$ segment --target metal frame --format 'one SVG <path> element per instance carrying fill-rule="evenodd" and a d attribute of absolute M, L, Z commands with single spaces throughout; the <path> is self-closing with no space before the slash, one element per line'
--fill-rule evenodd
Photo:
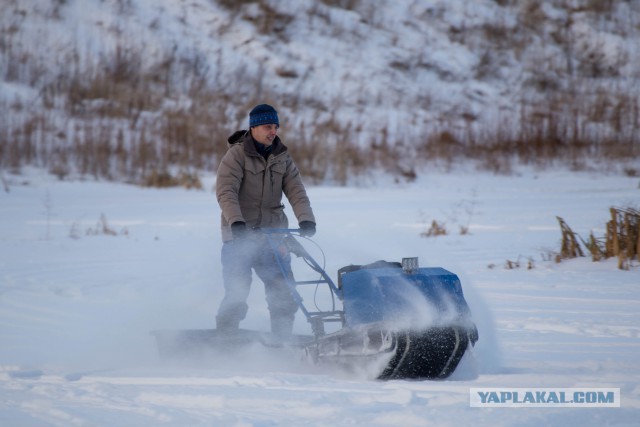
<path fill-rule="evenodd" d="M 345 316 L 343 310 L 316 311 L 309 311 L 304 303 L 304 301 L 296 287 L 300 285 L 315 285 L 326 283 L 334 297 L 343 302 L 343 297 L 342 290 L 338 288 L 330 277 L 326 272 L 307 251 L 302 244 L 295 239 L 294 235 L 301 236 L 301 229 L 294 229 L 263 228 L 259 230 L 264 233 L 273 252 L 278 266 L 285 280 L 294 299 L 310 324 L 314 335 L 318 337 L 325 335 L 325 323 L 334 322 L 339 322 L 344 325 Z M 302 258 L 309 266 L 313 270 L 320 274 L 321 278 L 317 280 L 307 280 L 297 281 L 294 277 L 287 274 L 286 262 L 279 249 L 283 244 L 287 247 L 287 252 Z"/>

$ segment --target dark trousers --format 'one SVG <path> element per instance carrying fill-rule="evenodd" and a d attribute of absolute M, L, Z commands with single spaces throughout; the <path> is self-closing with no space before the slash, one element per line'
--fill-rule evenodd
<path fill-rule="evenodd" d="M 245 318 L 248 309 L 247 300 L 249 295 L 252 279 L 253 270 L 264 283 L 267 303 L 270 314 L 272 332 L 277 335 L 285 336 L 290 335 L 298 305 L 292 296 L 282 271 L 277 262 L 271 247 L 265 238 L 255 240 L 251 239 L 230 241 L 223 243 L 221 256 L 225 294 L 216 316 L 217 328 L 221 330 L 230 330 L 237 329 L 241 320 Z M 285 273 L 288 277 L 293 278 L 290 254 L 284 251 L 281 256 L 283 262 Z"/>

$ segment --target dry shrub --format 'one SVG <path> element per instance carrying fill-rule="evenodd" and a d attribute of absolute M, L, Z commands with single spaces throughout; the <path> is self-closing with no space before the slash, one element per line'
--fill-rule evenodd
<path fill-rule="evenodd" d="M 524 257 L 520 256 L 519 256 L 516 261 L 510 260 L 506 260 L 505 265 L 505 269 L 512 270 L 521 268 L 523 264 L 522 258 Z M 535 268 L 535 264 L 533 259 L 531 257 L 527 257 L 526 262 L 526 266 L 527 270 L 531 270 Z"/>
<path fill-rule="evenodd" d="M 95 65 L 78 63 L 77 55 L 69 59 L 68 75 L 61 74 L 44 86 L 43 92 L 47 105 L 64 109 L 67 114 L 63 123 L 54 112 L 39 113 L 37 106 L 10 108 L 11 117 L 3 116 L 4 131 L 0 135 L 0 167 L 18 169 L 25 164 L 33 164 L 47 168 L 61 179 L 74 172 L 110 180 L 124 179 L 130 182 L 143 182 L 151 170 L 167 165 L 187 169 L 213 170 L 225 148 L 224 136 L 231 132 L 225 119 L 229 97 L 207 83 L 207 69 L 197 57 L 182 61 L 175 52 L 167 53 L 151 66 L 142 67 L 141 53 L 117 47 L 112 56 L 102 58 L 102 63 Z M 188 94 L 188 102 L 181 106 L 174 99 Z"/>
<path fill-rule="evenodd" d="M 464 152 L 463 142 L 454 133 L 449 130 L 435 130 L 424 138 L 423 142 L 417 146 L 417 154 L 420 158 L 433 160 L 438 159 L 451 163 Z"/>
<path fill-rule="evenodd" d="M 180 186 L 189 189 L 203 189 L 202 184 L 197 174 L 183 171 L 179 172 L 176 176 L 172 175 L 169 171 L 165 170 L 160 171 L 153 169 L 150 173 L 143 178 L 142 185 L 146 187 L 167 188 Z"/>
<path fill-rule="evenodd" d="M 577 9 L 580 11 L 588 11 L 592 12 L 596 14 L 609 14 L 614 11 L 615 1 L 613 0 L 585 0 L 582 4 L 580 8 Z"/>
<path fill-rule="evenodd" d="M 261 10 L 259 14 L 251 19 L 259 32 L 264 34 L 277 35 L 281 40 L 288 41 L 285 32 L 285 30 L 290 23 L 294 20 L 294 16 L 290 14 L 281 12 L 265 2 L 260 2 L 259 5 Z"/>
<path fill-rule="evenodd" d="M 101 214 L 100 219 L 93 228 L 88 228 L 86 231 L 86 235 L 91 236 L 101 235 L 112 236 L 116 236 L 121 235 L 128 236 L 129 232 L 126 227 L 119 231 L 117 231 L 112 227 L 109 224 L 104 214 Z M 72 234 L 73 238 L 77 238 L 76 234 Z M 75 233 L 75 231 L 72 232 Z"/>
<path fill-rule="evenodd" d="M 242 19 L 253 23 L 257 30 L 261 33 L 270 35 L 274 35 L 287 42 L 285 30 L 295 17 L 292 15 L 278 10 L 277 7 L 272 6 L 269 1 L 261 0 L 220 0 L 219 4 L 229 10 L 232 14 L 234 20 L 238 17 Z M 249 8 L 254 5 L 257 9 Z"/>
<path fill-rule="evenodd" d="M 561 248 L 558 261 L 562 259 L 581 257 L 585 256 L 583 251 L 578 240 L 578 236 L 568 225 L 561 217 L 556 217 L 559 223 L 561 229 L 562 239 L 561 244 Z"/>
<path fill-rule="evenodd" d="M 610 207 L 611 220 L 606 223 L 606 234 L 604 239 L 597 239 L 592 232 L 586 242 L 576 234 L 570 228 L 562 218 L 558 217 L 562 233 L 562 245 L 558 260 L 565 258 L 573 258 L 584 255 L 578 238 L 590 253 L 593 261 L 597 261 L 613 257 L 618 257 L 618 268 L 628 270 L 630 267 L 630 262 L 634 260 L 640 261 L 640 211 L 634 208 L 618 208 Z"/>
<path fill-rule="evenodd" d="M 361 0 L 321 0 L 321 2 L 328 6 L 335 7 L 348 10 L 353 10 L 359 5 L 360 1 Z"/>
<path fill-rule="evenodd" d="M 315 183 L 328 181 L 342 185 L 347 184 L 349 178 L 365 174 L 377 160 L 377 153 L 369 147 L 363 147 L 354 142 L 356 132 L 350 124 L 343 125 L 333 117 L 320 123 L 316 123 L 312 126 L 307 126 L 303 122 L 299 128 L 286 130 L 281 136 L 286 143 L 289 134 L 295 135 L 295 142 L 293 155 L 300 170 L 304 177 Z"/>
<path fill-rule="evenodd" d="M 634 259 L 640 261 L 640 211 L 632 208 L 612 208 L 610 209 L 611 219 L 607 224 L 607 230 L 605 246 L 604 257 L 618 257 L 618 265 L 620 269 L 629 269 L 629 262 Z"/>
<path fill-rule="evenodd" d="M 591 231 L 588 241 L 584 244 L 591 255 L 593 261 L 599 261 L 605 259 L 606 255 L 603 249 L 605 243 L 600 239 L 596 238 L 592 231 Z"/>
<path fill-rule="evenodd" d="M 433 220 L 429 229 L 425 231 L 420 234 L 421 237 L 435 237 L 449 234 L 446 229 L 446 225 L 444 223 Z"/>
<path fill-rule="evenodd" d="M 304 132 L 300 132 L 300 137 L 295 144 L 295 149 L 292 155 L 295 160 L 298 167 L 305 179 L 317 184 L 322 182 L 326 177 L 328 172 L 329 164 L 327 155 L 331 155 L 333 148 L 324 142 L 320 143 L 314 140 L 314 137 L 307 139 Z M 286 137 L 284 140 L 286 145 Z"/>
<path fill-rule="evenodd" d="M 623 160 L 640 158 L 640 102 L 637 93 L 637 81 L 631 79 L 611 85 L 611 72 L 579 64 L 577 57 L 569 58 L 572 40 L 566 22 L 556 22 L 545 15 L 545 9 L 537 1 L 495 0 L 498 5 L 518 9 L 519 25 L 512 27 L 497 19 L 475 28 L 462 26 L 457 37 L 468 42 L 482 57 L 475 74 L 488 80 L 497 76 L 504 58 L 523 53 L 522 45 L 538 36 L 568 52 L 566 70 L 563 64 L 531 70 L 521 98 L 512 104 L 519 117 L 511 115 L 484 122 L 467 111 L 447 112 L 446 117 L 427 122 L 406 123 L 400 135 L 390 135 L 383 122 L 377 136 L 362 142 L 362 128 L 372 124 L 365 122 L 344 123 L 326 116 L 327 111 L 340 111 L 341 100 L 330 106 L 324 99 L 305 99 L 293 93 L 275 93 L 264 79 L 268 73 L 243 66 L 231 71 L 216 67 L 197 51 L 180 51 L 169 48 L 152 63 L 147 52 L 128 47 L 124 42 L 92 63 L 96 55 L 71 52 L 59 61 L 68 67 L 55 76 L 46 73 L 51 64 L 39 63 L 32 53 L 17 51 L 12 40 L 17 29 L 0 28 L 0 49 L 6 62 L 2 78 L 38 88 L 43 106 L 17 103 L 0 105 L 6 114 L 0 115 L 0 168 L 18 169 L 26 164 L 44 167 L 62 178 L 76 172 L 104 179 L 144 183 L 153 172 L 166 169 L 213 171 L 226 149 L 225 138 L 246 121 L 246 114 L 255 103 L 269 102 L 292 114 L 304 108 L 309 117 L 323 117 L 288 130 L 296 135 L 294 156 L 305 177 L 316 183 L 327 181 L 344 184 L 379 167 L 401 181 L 414 181 L 421 170 L 433 164 L 449 167 L 470 158 L 482 169 L 503 174 L 512 173 L 514 162 L 545 168 L 562 162 L 577 171 L 595 161 L 615 166 Z M 229 26 L 237 19 L 250 19 L 259 30 L 274 29 L 276 37 L 284 38 L 284 27 L 293 18 L 270 0 L 224 0 L 219 3 L 232 11 Z M 310 9 L 330 20 L 329 7 L 356 10 L 373 25 L 366 4 L 358 0 L 323 0 Z M 607 14 L 616 10 L 614 1 L 589 0 L 571 7 L 564 1 L 568 13 Z M 294 67 L 280 67 L 275 74 L 302 85 L 305 80 Z M 431 112 L 436 106 L 428 93 L 410 98 L 417 106 Z M 396 62 L 396 72 L 416 72 L 410 62 Z M 130 7 L 130 0 L 119 0 L 114 5 L 124 12 Z M 624 173 L 639 174 L 632 165 Z M 93 58 L 82 64 L 82 58 Z"/>
<path fill-rule="evenodd" d="M 542 3 L 536 0 L 526 0 L 521 2 L 518 17 L 518 22 L 530 29 L 539 30 L 547 18 L 545 12 L 544 12 Z"/>

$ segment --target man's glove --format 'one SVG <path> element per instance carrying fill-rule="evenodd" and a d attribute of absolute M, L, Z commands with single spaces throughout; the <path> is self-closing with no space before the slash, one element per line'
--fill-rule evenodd
<path fill-rule="evenodd" d="M 308 221 L 303 221 L 299 223 L 300 232 L 301 236 L 306 237 L 312 237 L 316 232 L 316 225 L 314 222 Z"/>
<path fill-rule="evenodd" d="M 231 224 L 231 230 L 234 240 L 240 240 L 246 238 L 248 235 L 248 229 L 245 222 L 239 221 L 238 221 Z"/>

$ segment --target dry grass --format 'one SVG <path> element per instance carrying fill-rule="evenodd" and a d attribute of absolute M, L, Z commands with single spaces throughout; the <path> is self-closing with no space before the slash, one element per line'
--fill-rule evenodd
<path fill-rule="evenodd" d="M 164 188 L 181 186 L 187 189 L 196 189 L 201 190 L 203 187 L 198 174 L 181 171 L 175 176 L 166 170 L 160 171 L 153 169 L 150 173 L 144 176 L 142 185 L 148 187 Z"/>
<path fill-rule="evenodd" d="M 265 101 L 282 107 L 291 114 L 317 111 L 322 119 L 283 129 L 283 139 L 291 145 L 294 157 L 306 179 L 316 183 L 328 181 L 344 185 L 378 167 L 401 181 L 414 181 L 420 172 L 434 165 L 449 168 L 468 159 L 475 162 L 481 169 L 508 175 L 518 163 L 543 168 L 563 164 L 577 170 L 589 168 L 594 161 L 613 164 L 640 157 L 640 104 L 637 81 L 611 85 L 616 70 L 599 69 L 601 51 L 594 47 L 595 56 L 587 56 L 561 70 L 532 71 L 526 89 L 534 89 L 511 106 L 520 116 L 498 117 L 491 123 L 478 123 L 478 118 L 467 112 L 456 112 L 441 121 L 407 124 L 403 135 L 393 135 L 383 126 L 374 142 L 360 140 L 365 122 L 341 122 L 337 117 L 326 118 L 326 111 L 338 111 L 338 105 L 324 105 L 322 101 L 273 92 L 263 80 L 263 69 L 252 72 L 245 69 L 212 71 L 200 53 L 169 50 L 148 65 L 145 53 L 121 44 L 97 63 L 82 63 L 80 58 L 92 56 L 73 52 L 60 60 L 69 66 L 56 76 L 47 75 L 47 66 L 13 47 L 14 27 L 0 28 L 0 52 L 5 61 L 0 78 L 39 89 L 38 103 L 6 102 L 0 106 L 0 168 L 18 172 L 23 165 L 43 166 L 61 179 L 78 174 L 102 179 L 122 180 L 143 185 L 196 185 L 182 176 L 214 171 L 226 148 L 226 137 L 239 128 L 246 127 L 246 115 L 252 105 Z M 451 29 L 460 41 L 482 38 L 489 43 L 481 47 L 476 77 L 488 80 L 497 78 L 504 55 L 520 55 L 530 37 L 547 25 L 541 35 L 570 51 L 572 41 L 565 22 L 552 22 L 536 1 L 495 0 L 501 7 L 518 8 L 519 27 L 513 28 L 499 21 L 472 28 Z M 250 20 L 258 31 L 275 31 L 278 38 L 286 39 L 286 25 L 294 19 L 265 0 L 221 1 L 236 19 Z M 611 15 L 615 1 L 585 1 L 574 13 Z M 338 8 L 368 12 L 360 0 L 323 0 L 314 10 Z M 281 66 L 274 72 L 282 78 L 297 84 L 304 78 L 292 67 Z M 390 68 L 411 71 L 411 63 L 391 61 Z M 635 166 L 624 166 L 627 176 L 640 175 Z M 425 94 L 421 108 L 433 109 L 432 100 Z M 247 13 L 249 3 L 257 4 L 259 15 Z M 131 2 L 119 0 L 119 10 L 125 13 Z M 63 2 L 56 1 L 51 14 L 58 15 Z M 187 171 L 174 176 L 166 171 Z"/>
<path fill-rule="evenodd" d="M 629 264 L 632 260 L 636 260 L 640 261 L 640 211 L 633 208 L 612 208 L 610 209 L 611 219 L 607 224 L 607 231 L 604 250 L 597 248 L 598 252 L 603 252 L 605 257 L 618 257 L 618 267 L 621 269 L 629 269 Z"/>
<path fill-rule="evenodd" d="M 579 236 L 574 232 L 562 218 L 556 217 L 560 226 L 562 237 L 560 252 L 557 259 L 558 263 L 562 259 L 566 259 L 579 257 L 583 257 L 585 256 L 578 240 Z"/>
<path fill-rule="evenodd" d="M 444 223 L 433 220 L 429 228 L 425 231 L 421 233 L 421 237 L 435 237 L 449 234 Z"/>
<path fill-rule="evenodd" d="M 128 236 L 130 231 L 125 227 L 118 231 L 109 224 L 105 215 L 101 214 L 100 218 L 94 227 L 88 228 L 85 233 L 88 236 L 95 236 L 99 235 L 110 236 Z M 75 223 L 72 226 L 70 233 L 70 237 L 74 238 L 78 238 L 77 232 Z"/>
<path fill-rule="evenodd" d="M 631 207 L 623 208 L 610 208 L 611 220 L 606 223 L 606 235 L 602 238 L 597 238 L 591 233 L 587 241 L 583 240 L 580 236 L 573 232 L 563 219 L 557 216 L 562 232 L 562 244 L 558 260 L 586 256 L 581 246 L 585 247 L 591 255 L 594 262 L 609 258 L 618 257 L 618 268 L 625 270 L 630 269 L 631 262 L 640 260 L 640 210 Z"/>

